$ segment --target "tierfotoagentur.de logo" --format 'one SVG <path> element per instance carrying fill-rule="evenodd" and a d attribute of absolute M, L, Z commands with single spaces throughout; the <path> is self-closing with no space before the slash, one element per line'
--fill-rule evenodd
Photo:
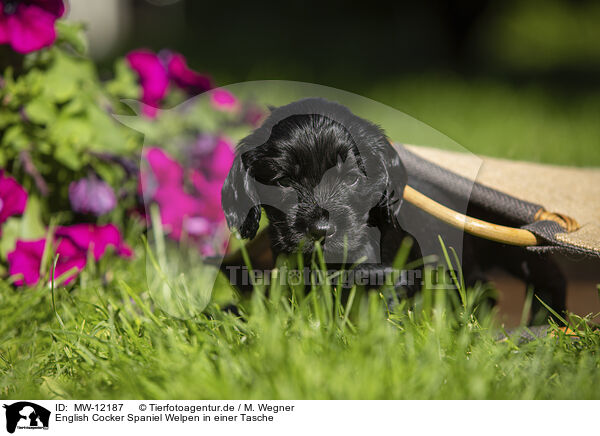
<path fill-rule="evenodd" d="M 16 429 L 25 429 L 29 430 L 42 429 L 47 430 L 49 427 L 49 421 L 51 412 L 45 408 L 34 403 L 25 401 L 21 401 L 8 405 L 4 405 L 6 417 L 6 429 L 8 433 L 14 433 Z"/>

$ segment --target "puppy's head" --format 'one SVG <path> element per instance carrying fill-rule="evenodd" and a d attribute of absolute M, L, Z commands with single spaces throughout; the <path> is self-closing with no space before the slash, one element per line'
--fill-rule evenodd
<path fill-rule="evenodd" d="M 232 167 L 222 189 L 222 204 L 229 227 L 237 229 L 243 238 L 253 238 L 258 228 L 262 207 L 269 218 L 271 240 L 275 253 L 293 253 L 301 247 L 306 254 L 311 251 L 315 241 L 320 240 L 328 253 L 359 253 L 372 242 L 373 229 L 384 223 L 398 225 L 396 218 L 407 177 L 404 167 L 381 129 L 368 121 L 354 115 L 344 106 L 321 99 L 309 98 L 273 110 L 263 125 L 241 141 Z"/>

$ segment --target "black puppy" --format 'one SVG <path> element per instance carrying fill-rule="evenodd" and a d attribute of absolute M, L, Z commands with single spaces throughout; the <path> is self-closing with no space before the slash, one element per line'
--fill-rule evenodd
<path fill-rule="evenodd" d="M 399 223 L 409 220 L 424 225 L 427 237 L 437 240 L 437 235 L 456 234 L 454 230 L 407 204 L 403 206 L 402 195 L 408 178 L 406 170 L 382 129 L 372 123 L 353 114 L 344 106 L 318 98 L 309 98 L 274 109 L 263 125 L 240 142 L 233 165 L 222 189 L 222 204 L 229 227 L 238 231 L 243 238 L 255 238 L 263 207 L 269 220 L 269 235 L 274 256 L 301 251 L 309 256 L 316 241 L 321 241 L 327 266 L 335 268 L 361 261 L 359 270 L 381 278 L 380 272 L 389 269 L 402 241 L 408 234 Z M 491 266 L 502 265 L 536 288 L 551 288 L 543 294 L 554 308 L 564 311 L 564 283 L 550 283 L 545 277 L 545 263 L 536 259 L 523 250 L 483 241 L 467 236 L 464 241 L 463 269 L 468 285 L 485 280 L 482 272 Z M 404 295 L 412 295 L 421 283 L 408 283 L 404 280 L 398 284 Z M 412 259 L 421 258 L 421 250 L 416 242 L 410 255 Z"/>

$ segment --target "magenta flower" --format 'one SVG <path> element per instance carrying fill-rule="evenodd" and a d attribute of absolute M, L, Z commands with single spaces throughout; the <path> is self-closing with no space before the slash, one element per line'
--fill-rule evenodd
<path fill-rule="evenodd" d="M 147 116 L 151 118 L 155 116 L 161 101 L 166 94 L 169 81 L 166 69 L 157 55 L 150 51 L 144 50 L 132 51 L 126 55 L 126 59 L 129 63 L 132 69 L 137 72 L 142 88 L 143 113 Z"/>
<path fill-rule="evenodd" d="M 158 185 L 162 186 L 169 185 L 167 186 L 180 185 L 183 181 L 183 170 L 182 166 L 162 149 L 153 147 L 146 152 L 146 158 Z"/>
<path fill-rule="evenodd" d="M 55 233 L 56 248 L 55 253 L 59 256 L 54 275 L 56 279 L 69 271 L 73 270 L 73 273 L 66 277 L 64 283 L 69 284 L 86 265 L 89 251 L 97 262 L 104 254 L 108 246 L 113 246 L 117 255 L 124 257 L 132 257 L 132 250 L 124 243 L 118 230 L 114 225 L 97 226 L 90 224 L 80 224 L 71 226 L 59 227 Z M 40 271 L 42 259 L 47 242 L 46 238 L 32 241 L 17 241 L 15 249 L 7 255 L 10 276 L 20 276 L 14 283 L 19 286 L 24 284 L 30 286 L 37 284 L 40 278 Z"/>
<path fill-rule="evenodd" d="M 97 262 L 104 254 L 108 246 L 112 246 L 116 254 L 122 257 L 131 257 L 133 253 L 130 247 L 124 242 L 118 229 L 114 224 L 108 224 L 101 226 L 90 224 L 74 224 L 76 225 L 57 227 L 55 234 L 56 240 L 63 239 L 68 239 L 79 252 L 86 254 L 90 250 Z"/>
<path fill-rule="evenodd" d="M 23 187 L 17 183 L 15 179 L 11 177 L 5 176 L 3 170 L 0 170 L 0 225 L 4 223 L 10 216 L 22 214 L 24 212 L 27 200 L 27 193 Z M 1 234 L 1 227 L 0 229 L 0 236 Z"/>
<path fill-rule="evenodd" d="M 262 122 L 266 115 L 266 114 L 260 107 L 256 105 L 251 103 L 245 107 L 244 112 L 243 119 L 246 123 L 255 128 L 259 126 Z"/>
<path fill-rule="evenodd" d="M 189 170 L 185 174 L 183 167 L 163 150 L 151 148 L 144 154 L 150 169 L 149 174 L 143 173 L 141 183 L 145 200 L 155 202 L 159 207 L 162 225 L 170 238 L 178 241 L 185 235 L 190 239 L 196 241 L 202 253 L 214 253 L 211 243 L 211 237 L 215 235 L 222 226 L 224 218 L 221 206 L 221 191 L 222 185 L 233 162 L 234 154 L 232 146 L 226 139 L 204 135 L 191 147 L 189 162 L 193 163 L 195 168 Z M 190 189 L 186 189 L 187 181 L 191 182 Z"/>
<path fill-rule="evenodd" d="M 14 283 L 19 286 L 25 284 L 29 286 L 34 285 L 39 281 L 40 275 L 40 268 L 46 240 L 42 239 L 33 241 L 17 241 L 15 249 L 7 255 L 7 259 L 9 266 L 9 276 L 21 275 L 21 278 L 17 279 Z"/>
<path fill-rule="evenodd" d="M 230 92 L 224 89 L 216 89 L 211 92 L 211 102 L 214 108 L 221 111 L 231 112 L 236 111 L 239 107 L 239 102 L 237 98 Z"/>
<path fill-rule="evenodd" d="M 148 50 L 136 50 L 127 54 L 126 58 L 133 70 L 137 72 L 142 88 L 143 113 L 150 118 L 156 117 L 157 109 L 166 94 L 170 82 L 192 95 L 200 93 L 212 88 L 211 78 L 189 69 L 184 57 L 180 54 L 167 51 L 157 54 Z"/>
<path fill-rule="evenodd" d="M 202 215 L 202 204 L 199 198 L 186 193 L 182 187 L 169 186 L 165 187 L 159 187 L 155 193 L 154 200 L 159 206 L 162 224 L 171 239 L 180 240 L 184 233 L 189 236 L 203 236 L 209 234 L 211 229 L 203 220 L 206 220 Z"/>
<path fill-rule="evenodd" d="M 90 213 L 99 216 L 113 210 L 116 205 L 116 199 L 112 188 L 105 182 L 94 176 L 89 177 L 72 182 L 69 186 L 69 197 L 72 208 L 75 212 L 86 213 Z"/>
<path fill-rule="evenodd" d="M 210 166 L 209 177 L 213 180 L 217 180 L 222 184 L 225 180 L 233 163 L 235 157 L 232 143 L 223 138 L 220 137 L 210 159 Z"/>
<path fill-rule="evenodd" d="M 155 201 L 159 206 L 162 224 L 171 238 L 179 240 L 184 233 L 192 236 L 208 234 L 209 230 L 200 219 L 202 211 L 202 204 L 199 198 L 186 193 L 184 189 L 184 175 L 182 166 L 163 150 L 156 148 L 150 148 L 145 155 L 151 170 L 151 175 L 142 174 L 142 185 L 145 201 Z"/>
<path fill-rule="evenodd" d="M 191 171 L 190 178 L 195 189 L 199 197 L 202 201 L 201 213 L 212 221 L 217 222 L 222 221 L 224 217 L 221 205 L 221 192 L 222 186 L 233 163 L 234 155 L 232 144 L 223 138 L 218 138 L 216 144 L 210 153 L 206 153 L 203 158 L 199 160 L 198 168 Z"/>
<path fill-rule="evenodd" d="M 137 190 L 143 195 L 145 201 L 151 201 L 158 187 L 180 187 L 183 183 L 183 169 L 179 163 L 169 156 L 166 152 L 159 148 L 153 147 L 145 150 L 144 157 L 148 164 L 150 171 L 146 171 L 143 167 L 140 173 L 140 182 Z"/>
<path fill-rule="evenodd" d="M 33 241 L 17 241 L 15 250 L 8 254 L 9 272 L 11 276 L 19 275 L 22 276 L 13 283 L 18 286 L 26 285 L 31 286 L 37 284 L 40 278 L 40 271 L 43 254 L 46 246 L 46 238 Z M 64 284 L 69 284 L 85 266 L 86 262 L 86 255 L 75 247 L 67 240 L 59 243 L 55 253 L 59 255 L 54 274 L 54 278 L 59 278 L 65 273 L 71 270 L 75 269 L 71 275 L 65 278 Z"/>
<path fill-rule="evenodd" d="M 206 91 L 212 89 L 211 77 L 198 73 L 188 68 L 186 61 L 183 55 L 176 53 L 172 53 L 168 58 L 167 67 L 169 78 L 180 88 L 186 91 L 188 94 L 193 95 L 201 93 Z"/>
<path fill-rule="evenodd" d="M 62 16 L 64 12 L 64 5 L 62 0 L 25 0 L 21 1 L 11 0 L 0 0 L 0 44 L 10 44 L 15 51 L 25 54 L 51 45 L 57 37 L 54 26 L 56 19 Z"/>
<path fill-rule="evenodd" d="M 193 170 L 191 175 L 192 183 L 198 194 L 198 196 L 201 201 L 199 212 L 204 216 L 215 222 L 221 221 L 224 217 L 221 205 L 221 191 L 223 183 L 223 180 L 208 180 L 200 171 Z"/>
<path fill-rule="evenodd" d="M 226 178 L 234 158 L 233 145 L 226 138 L 207 135 L 201 135 L 193 145 L 189 148 L 189 157 L 192 167 L 198 169 L 207 177 L 212 180 L 217 180 L 222 183 Z"/>

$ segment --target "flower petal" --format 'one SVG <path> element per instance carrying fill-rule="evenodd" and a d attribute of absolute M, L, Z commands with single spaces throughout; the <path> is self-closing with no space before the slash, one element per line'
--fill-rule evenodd
<path fill-rule="evenodd" d="M 9 38 L 12 46 L 15 51 L 25 54 L 42 48 L 51 45 L 56 38 L 55 25 L 56 15 L 34 4 L 19 3 L 15 13 L 7 17 L 6 21 Z"/>
<path fill-rule="evenodd" d="M 0 170 L 0 224 L 4 223 L 10 216 L 21 214 L 24 212 L 27 200 L 27 193 L 23 187 L 17 183 L 14 178 L 4 175 L 4 171 Z"/>
<path fill-rule="evenodd" d="M 64 14 L 65 6 L 63 0 L 35 0 L 32 2 L 45 10 L 53 14 L 56 18 L 60 18 Z"/>
<path fill-rule="evenodd" d="M 5 15 L 2 9 L 4 8 L 0 8 L 0 44 L 5 44 L 10 42 L 10 36 L 8 26 L 8 16 Z"/>
<path fill-rule="evenodd" d="M 92 224 L 76 224 L 71 226 L 62 226 L 57 228 L 55 234 L 55 239 L 68 238 L 80 250 L 87 255 L 88 250 L 92 250 L 94 258 L 97 262 L 104 254 L 109 245 L 114 247 L 117 254 L 127 257 L 130 255 L 131 251 L 124 242 L 119 231 L 115 225 L 109 224 L 102 226 L 96 226 Z M 71 251 L 63 251 L 66 250 L 72 250 L 71 246 L 67 244 L 63 246 L 61 242 L 59 248 L 66 255 L 76 255 Z"/>
<path fill-rule="evenodd" d="M 38 239 L 40 240 L 28 241 L 17 240 L 14 251 L 8 253 L 7 258 L 9 266 L 9 276 L 21 275 L 23 277 L 13 282 L 18 286 L 25 284 L 29 286 L 37 284 L 40 278 L 40 268 L 46 241 L 45 239 Z"/>
<path fill-rule="evenodd" d="M 75 212 L 86 213 L 91 213 L 97 216 L 110 212 L 116 205 L 116 198 L 113 189 L 105 182 L 96 177 L 92 176 L 72 182 L 69 186 L 69 199 L 72 207 Z"/>
<path fill-rule="evenodd" d="M 239 103 L 237 98 L 230 92 L 224 89 L 214 89 L 211 93 L 211 103 L 215 109 L 222 111 L 232 112 L 237 110 L 239 107 Z"/>
<path fill-rule="evenodd" d="M 142 100 L 145 104 L 143 108 L 144 114 L 150 117 L 154 117 L 162 99 L 166 94 L 168 83 L 168 78 L 167 71 L 160 59 L 155 53 L 147 50 L 138 50 L 127 53 L 126 58 L 130 65 L 138 74 L 142 88 Z"/>
<path fill-rule="evenodd" d="M 173 52 L 169 58 L 167 66 L 170 79 L 174 81 L 176 85 L 191 94 L 197 94 L 208 90 L 212 88 L 211 77 L 199 73 L 188 68 L 186 61 L 183 55 Z"/>

